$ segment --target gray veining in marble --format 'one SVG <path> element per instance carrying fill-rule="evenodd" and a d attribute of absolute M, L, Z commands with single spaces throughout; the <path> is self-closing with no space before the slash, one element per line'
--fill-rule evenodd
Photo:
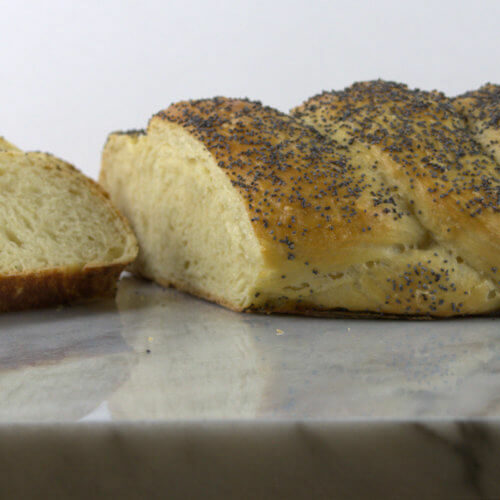
<path fill-rule="evenodd" d="M 425 322 L 328 319 L 240 314 L 127 276 L 120 281 L 116 300 L 48 310 L 0 315 L 0 498 L 127 498 L 350 499 L 458 499 L 500 499 L 500 323 L 497 317 Z"/>
<path fill-rule="evenodd" d="M 0 498 L 143 499 L 178 499 L 193 498 L 216 499 L 239 499 L 428 500 L 491 500 L 500 498 L 499 464 L 500 427 L 490 422 L 428 422 L 424 424 L 393 421 L 362 422 L 322 421 L 264 421 L 259 424 L 249 421 L 155 422 L 108 424 L 79 424 L 0 426 Z"/>
<path fill-rule="evenodd" d="M 169 289 L 163 288 L 127 276 L 120 281 L 117 300 L 57 309 L 0 315 L 0 422 L 32 421 L 125 420 L 168 420 L 210 418 L 236 419 L 371 418 L 416 419 L 442 417 L 461 418 L 500 417 L 500 321 L 495 317 L 428 322 L 348 320 L 238 314 Z"/>

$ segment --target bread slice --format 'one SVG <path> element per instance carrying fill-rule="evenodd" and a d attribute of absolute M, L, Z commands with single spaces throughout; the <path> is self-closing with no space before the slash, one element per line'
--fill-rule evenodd
<path fill-rule="evenodd" d="M 147 130 L 111 134 L 104 148 L 100 181 L 130 222 L 139 240 L 140 252 L 132 270 L 163 285 L 173 286 L 237 310 L 328 315 L 351 314 L 383 314 L 421 317 L 484 313 L 500 308 L 499 284 L 487 273 L 476 269 L 439 240 L 417 215 L 410 198 L 376 164 L 382 160 L 367 149 L 343 140 L 330 139 L 298 120 L 254 101 L 216 98 L 175 104 L 151 118 Z"/>
<path fill-rule="evenodd" d="M 134 259 L 137 253 L 137 243 L 128 223 L 119 213 L 101 188 L 70 165 L 48 154 L 42 153 L 24 153 L 2 139 L 0 158 L 0 311 L 18 310 L 33 307 L 39 307 L 108 295 L 114 291 L 117 279 L 124 267 Z"/>

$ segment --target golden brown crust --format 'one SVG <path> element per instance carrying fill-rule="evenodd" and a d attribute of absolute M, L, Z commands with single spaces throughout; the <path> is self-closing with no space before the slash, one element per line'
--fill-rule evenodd
<path fill-rule="evenodd" d="M 437 207 L 441 199 L 448 207 L 457 201 L 461 204 L 459 211 L 474 218 L 482 213 L 499 213 L 498 196 L 500 189 L 500 179 L 496 174 L 496 165 L 472 138 L 465 124 L 446 97 L 442 93 L 407 89 L 406 85 L 380 81 L 358 83 L 343 91 L 323 93 L 310 99 L 303 105 L 294 110 L 294 115 L 300 118 L 307 118 L 321 132 L 334 138 L 341 136 L 383 150 L 415 184 L 425 184 L 432 207 Z M 339 134 L 341 128 L 345 133 Z"/>
<path fill-rule="evenodd" d="M 296 117 L 317 128 L 320 132 L 345 144 L 358 145 L 369 149 L 380 158 L 377 167 L 391 179 L 398 182 L 414 208 L 414 214 L 424 226 L 433 233 L 433 237 L 461 253 L 472 266 L 489 276 L 498 283 L 499 277 L 497 270 L 500 250 L 500 172 L 497 164 L 471 136 L 466 124 L 447 98 L 441 93 L 407 89 L 406 85 L 378 80 L 354 84 L 343 91 L 324 92 L 310 99 L 292 112 Z"/>
<path fill-rule="evenodd" d="M 309 266 L 308 257 L 314 254 L 316 264 L 333 261 L 332 248 L 336 250 L 339 260 L 345 258 L 341 251 L 357 246 L 388 245 L 401 242 L 401 231 L 393 213 L 394 201 L 390 195 L 390 186 L 381 186 L 378 180 L 367 177 L 352 160 L 346 147 L 324 137 L 315 130 L 292 117 L 257 102 L 219 97 L 212 99 L 176 103 L 153 117 L 148 128 L 161 127 L 161 121 L 167 120 L 181 125 L 204 144 L 244 201 L 255 232 L 267 251 L 268 258 L 293 261 L 298 265 Z M 398 218 L 404 218 L 408 213 L 400 211 Z M 309 273 L 314 274 L 315 270 L 312 266 Z"/>
<path fill-rule="evenodd" d="M 44 307 L 72 302 L 85 299 L 92 299 L 112 295 L 116 289 L 116 283 L 125 265 L 117 265 L 86 268 L 78 270 L 64 269 L 54 269 L 31 273 L 0 277 L 0 311 L 2 312 Z"/>
<path fill-rule="evenodd" d="M 487 84 L 477 90 L 468 92 L 460 96 L 456 97 L 453 101 L 454 106 L 461 115 L 465 117 L 471 132 L 477 141 L 481 143 L 486 150 L 495 157 L 496 161 L 500 166 L 500 85 Z"/>
<path fill-rule="evenodd" d="M 467 92 L 453 99 L 453 103 L 457 110 L 467 116 L 484 123 L 484 127 L 496 130 L 500 130 L 500 85 L 488 83 L 476 90 Z"/>

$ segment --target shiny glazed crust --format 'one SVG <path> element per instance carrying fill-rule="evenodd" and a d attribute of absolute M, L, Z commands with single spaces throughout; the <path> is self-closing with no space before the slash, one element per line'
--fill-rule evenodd
<path fill-rule="evenodd" d="M 350 152 L 345 146 L 324 137 L 312 128 L 304 126 L 299 120 L 257 102 L 224 98 L 175 103 L 152 118 L 148 129 L 161 127 L 161 121 L 168 120 L 181 126 L 203 143 L 243 199 L 255 232 L 265 249 L 268 259 L 288 260 L 290 265 L 307 266 L 307 257 L 314 255 L 315 263 L 343 261 L 356 245 L 387 245 L 400 242 L 403 233 L 412 231 L 402 227 L 392 214 L 382 209 L 388 207 L 393 208 L 392 200 L 380 199 L 380 209 L 374 209 L 370 192 L 372 182 L 367 179 L 352 160 Z"/>
<path fill-rule="evenodd" d="M 450 100 L 440 93 L 409 90 L 405 85 L 382 81 L 357 83 L 341 92 L 325 92 L 310 99 L 292 113 L 326 135 L 342 142 L 367 147 L 378 161 L 376 167 L 392 180 L 415 209 L 414 214 L 422 225 L 431 232 L 433 238 L 462 254 L 466 261 L 495 280 L 500 279 L 496 271 L 500 250 L 500 209 L 498 197 L 500 190 L 500 177 L 497 164 L 472 137 L 465 122 L 452 106 Z"/>

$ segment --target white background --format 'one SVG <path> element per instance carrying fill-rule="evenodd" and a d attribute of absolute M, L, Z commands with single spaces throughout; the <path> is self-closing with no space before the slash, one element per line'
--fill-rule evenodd
<path fill-rule="evenodd" d="M 343 88 L 354 81 L 379 77 L 406 82 L 411 86 L 427 89 L 437 88 L 453 95 L 479 86 L 487 81 L 500 83 L 500 1 L 419 0 L 327 1 L 196 1 L 100 0 L 76 2 L 72 0 L 0 1 L 0 40 L 1 54 L 0 79 L 0 133 L 23 149 L 49 151 L 71 162 L 93 177 L 98 175 L 101 150 L 108 132 L 118 129 L 143 128 L 153 113 L 180 99 L 224 95 L 236 97 L 249 96 L 286 111 L 322 89 Z"/>

